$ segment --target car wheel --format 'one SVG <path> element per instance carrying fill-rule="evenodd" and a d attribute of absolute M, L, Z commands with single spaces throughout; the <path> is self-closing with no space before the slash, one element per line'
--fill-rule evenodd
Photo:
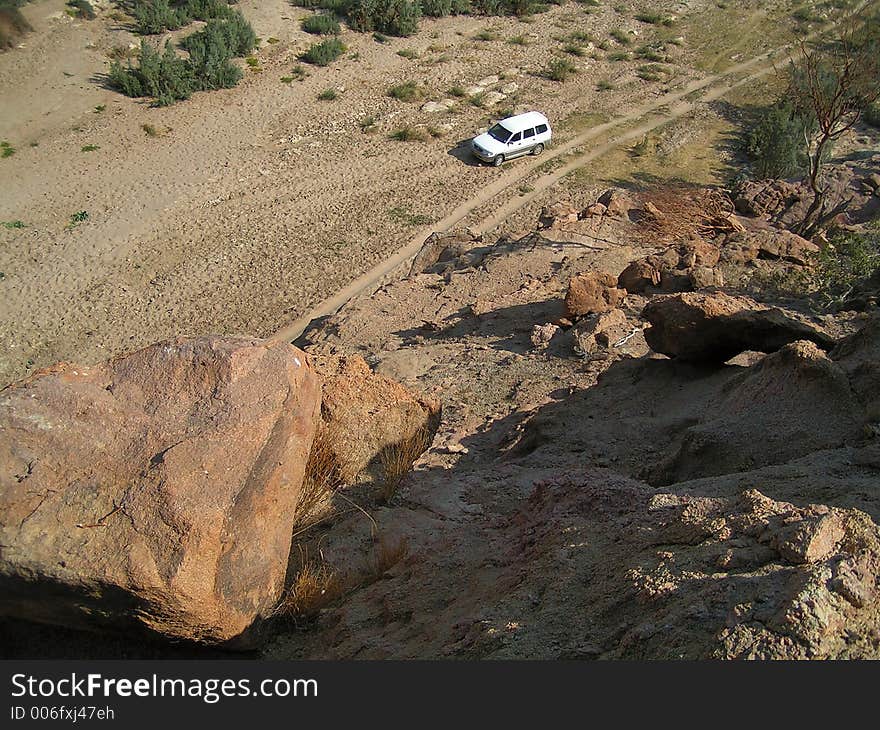
<path fill-rule="evenodd" d="M 536 156 L 541 154 L 544 150 L 544 145 L 542 144 L 537 144 L 533 149 L 532 154 Z"/>
<path fill-rule="evenodd" d="M 495 167 L 499 167 L 504 163 L 505 159 L 504 155 L 497 155 L 493 160 L 493 164 Z"/>

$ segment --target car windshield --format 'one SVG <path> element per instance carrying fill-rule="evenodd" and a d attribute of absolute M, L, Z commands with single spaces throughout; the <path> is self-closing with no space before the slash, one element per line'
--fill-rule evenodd
<path fill-rule="evenodd" d="M 510 137 L 512 133 L 500 124 L 497 124 L 488 130 L 488 134 L 496 140 L 502 143 L 506 143 Z"/>

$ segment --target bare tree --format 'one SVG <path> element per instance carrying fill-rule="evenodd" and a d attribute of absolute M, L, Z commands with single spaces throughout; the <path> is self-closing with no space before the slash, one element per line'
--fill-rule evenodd
<path fill-rule="evenodd" d="M 799 58 L 792 61 L 792 78 L 789 92 L 793 100 L 815 123 L 805 126 L 804 134 L 809 164 L 807 181 L 813 193 L 813 199 L 803 220 L 796 231 L 809 239 L 830 220 L 847 208 L 852 199 L 841 201 L 829 209 L 828 186 L 822 175 L 822 166 L 832 144 L 857 123 L 864 108 L 880 98 L 880 26 L 876 9 L 871 15 L 857 14 L 850 19 L 846 32 L 837 40 L 820 44 L 799 43 Z"/>

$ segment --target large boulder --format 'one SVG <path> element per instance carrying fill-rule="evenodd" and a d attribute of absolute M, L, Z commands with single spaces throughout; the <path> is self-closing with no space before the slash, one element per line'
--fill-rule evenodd
<path fill-rule="evenodd" d="M 254 639 L 258 622 L 272 611 L 283 589 L 296 505 L 318 419 L 321 389 L 304 353 L 288 344 L 238 337 L 170 340 L 94 366 L 58 365 L 0 393 L 0 613 L 33 620 L 92 629 L 145 627 L 166 637 L 245 646 Z"/>
<path fill-rule="evenodd" d="M 574 276 L 569 283 L 565 299 L 565 305 L 567 316 L 573 319 L 589 314 L 605 312 L 616 308 L 626 299 L 626 291 L 617 287 L 617 278 L 606 272 L 593 271 Z"/>
<path fill-rule="evenodd" d="M 652 326 L 645 330 L 645 338 L 652 350 L 669 356 L 693 362 L 723 363 L 743 351 L 775 352 L 785 345 L 798 340 L 809 340 L 828 350 L 834 345 L 834 339 L 813 327 L 788 316 L 780 310 L 766 308 L 750 299 L 717 292 L 691 292 L 654 297 L 645 307 L 642 314 Z"/>
<path fill-rule="evenodd" d="M 457 230 L 444 233 L 433 232 L 425 241 L 420 250 L 414 258 L 411 265 L 409 275 L 414 276 L 424 273 L 442 273 L 459 268 L 465 268 L 479 265 L 484 253 L 476 248 L 482 240 L 481 236 L 473 234 L 467 230 Z"/>
<path fill-rule="evenodd" d="M 316 371 L 322 378 L 322 426 L 321 441 L 327 453 L 325 459 L 328 463 L 324 467 L 332 470 L 336 481 L 350 485 L 369 467 L 376 465 L 385 450 L 397 448 L 408 451 L 414 460 L 430 446 L 440 422 L 441 409 L 439 401 L 412 393 L 400 384 L 372 371 L 367 363 L 360 356 L 321 355 L 315 354 L 311 356 Z"/>

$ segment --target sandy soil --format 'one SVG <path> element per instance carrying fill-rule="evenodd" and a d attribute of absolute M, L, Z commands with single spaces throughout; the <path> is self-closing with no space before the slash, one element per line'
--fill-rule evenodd
<path fill-rule="evenodd" d="M 63 0 L 39 0 L 24 10 L 35 29 L 18 48 L 0 56 L 0 136 L 17 150 L 1 162 L 0 222 L 22 221 L 26 228 L 1 228 L 0 382 L 6 383 L 60 359 L 91 361 L 174 334 L 246 332 L 264 336 L 278 331 L 405 244 L 427 220 L 440 221 L 468 200 L 493 205 L 495 196 L 523 198 L 519 182 L 545 162 L 523 159 L 498 170 L 472 164 L 457 144 L 511 109 L 539 107 L 555 121 L 557 147 L 572 143 L 595 123 L 666 103 L 665 94 L 700 80 L 703 49 L 675 48 L 674 75 L 667 83 L 643 81 L 635 76 L 639 61 L 612 63 L 601 50 L 594 57 L 572 58 L 581 71 L 562 85 L 536 75 L 574 31 L 589 31 L 599 42 L 615 27 L 634 31 L 635 45 L 656 36 L 672 37 L 694 26 L 693 16 L 672 29 L 645 25 L 606 7 L 596 12 L 574 4 L 556 7 L 527 23 L 512 19 L 462 17 L 424 22 L 419 36 L 379 44 L 367 35 L 343 32 L 350 54 L 327 69 L 310 68 L 306 80 L 281 83 L 312 38 L 299 30 L 298 19 L 308 14 L 282 0 L 242 2 L 239 6 L 262 38 L 258 71 L 247 68 L 243 82 L 235 89 L 202 94 L 164 110 L 121 96 L 102 86 L 110 49 L 138 41 L 105 5 L 95 21 L 74 21 L 63 13 Z M 518 89 L 490 110 L 460 100 L 449 113 L 429 113 L 386 96 L 390 85 L 413 79 L 426 88 L 425 100 L 446 98 L 452 86 L 469 87 L 492 75 L 504 75 L 488 91 L 514 82 Z M 428 125 L 444 135 L 426 142 L 402 143 L 388 139 L 391 131 L 405 125 Z M 712 3 L 669 4 L 677 14 L 723 12 Z M 363 134 L 358 122 L 368 115 L 378 119 L 378 132 Z M 341 90 L 336 101 L 318 101 L 317 94 L 330 87 Z M 477 41 L 474 34 L 488 28 L 498 33 L 495 41 Z M 70 215 L 86 210 L 89 219 L 70 227 Z M 615 90 L 597 91 L 597 79 L 612 80 Z M 398 56 L 401 49 L 416 49 L 416 60 Z M 517 35 L 526 37 L 527 46 L 504 42 Z M 159 136 L 146 135 L 143 125 L 151 125 Z"/>

